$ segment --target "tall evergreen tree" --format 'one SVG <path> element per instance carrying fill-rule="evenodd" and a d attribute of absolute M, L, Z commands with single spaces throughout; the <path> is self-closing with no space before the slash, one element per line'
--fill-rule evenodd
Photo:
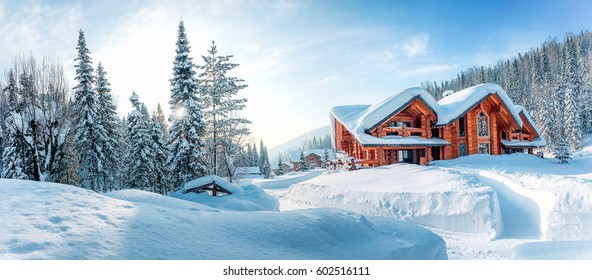
<path fill-rule="evenodd" d="M 111 93 L 110 84 L 106 77 L 106 72 L 99 61 L 97 68 L 97 78 L 95 90 L 97 97 L 97 123 L 104 128 L 106 133 L 103 139 L 99 139 L 102 153 L 104 154 L 105 160 L 103 171 L 99 175 L 99 180 L 102 181 L 103 191 L 108 191 L 117 188 L 117 174 L 123 167 L 121 159 L 122 154 L 119 153 L 118 145 L 120 141 L 124 141 L 119 133 L 119 120 L 116 112 L 117 108 L 113 100 Z"/>
<path fill-rule="evenodd" d="M 330 158 L 329 160 L 329 153 L 327 148 L 325 148 L 324 151 L 322 166 L 322 168 L 327 168 L 327 166 L 329 162 Z"/>
<path fill-rule="evenodd" d="M 570 159 L 571 161 L 572 159 L 571 154 L 569 150 L 569 144 L 564 140 L 559 140 L 556 146 L 556 148 L 554 152 L 555 157 L 558 161 L 559 164 L 568 164 Z"/>
<path fill-rule="evenodd" d="M 129 162 L 127 187 L 151 191 L 155 184 L 154 175 L 155 177 L 155 154 L 153 149 L 154 143 L 151 133 L 152 131 L 149 122 L 147 110 L 143 103 L 139 102 L 137 94 L 134 92 L 130 98 L 132 104 L 134 109 L 128 116 L 128 139 L 129 145 L 127 155 L 127 161 Z"/>
<path fill-rule="evenodd" d="M 251 123 L 243 118 L 237 117 L 237 113 L 241 111 L 245 108 L 246 98 L 236 98 L 238 92 L 246 87 L 243 80 L 229 75 L 228 72 L 239 65 L 229 62 L 233 55 L 222 56 L 218 55 L 216 44 L 212 40 L 212 45 L 208 51 L 208 55 L 202 56 L 205 64 L 199 68 L 203 71 L 199 76 L 200 81 L 199 92 L 203 101 L 204 116 L 208 124 L 207 128 L 208 144 L 209 153 L 211 156 L 209 167 L 211 173 L 218 175 L 220 157 L 224 149 L 222 146 L 226 143 L 230 145 L 236 144 L 235 138 L 244 138 L 243 136 L 250 134 L 249 130 L 245 125 Z"/>
<path fill-rule="evenodd" d="M 578 63 L 575 43 L 573 38 L 568 37 L 566 44 L 566 58 L 561 84 L 565 98 L 565 104 L 564 125 L 566 131 L 565 135 L 572 151 L 580 150 L 582 138 L 580 112 L 580 107 L 577 101 L 581 93 L 582 83 L 580 74 L 578 70 Z"/>
<path fill-rule="evenodd" d="M 100 191 L 102 187 L 99 177 L 103 170 L 105 162 L 105 155 L 102 149 L 102 142 L 106 137 L 106 131 L 99 121 L 98 107 L 97 97 L 93 88 L 94 79 L 91 61 L 90 54 L 85 41 L 84 32 L 80 29 L 77 49 L 78 51 L 75 80 L 78 82 L 74 89 L 75 91 L 74 101 L 76 110 L 75 115 L 75 129 L 76 133 L 75 148 L 79 155 L 81 184 L 80 182 L 81 187 L 96 191 Z"/>
<path fill-rule="evenodd" d="M 169 131 L 170 139 L 169 143 L 170 155 L 166 162 L 170 170 L 175 177 L 172 178 L 175 188 L 181 187 L 185 183 L 190 180 L 203 176 L 205 171 L 204 159 L 205 147 L 204 139 L 206 126 L 206 123 L 202 115 L 202 102 L 197 93 L 198 87 L 198 81 L 195 76 L 194 65 L 190 56 L 190 47 L 187 38 L 182 20 L 179 24 L 176 46 L 177 46 L 173 69 L 173 77 L 171 80 L 171 99 L 169 103 L 171 107 L 172 115 L 169 119 L 172 123 Z"/>
<path fill-rule="evenodd" d="M 259 169 L 262 174 L 263 174 L 265 179 L 271 178 L 272 172 L 267 151 L 267 149 L 263 143 L 261 139 L 260 146 L 260 162 Z"/>

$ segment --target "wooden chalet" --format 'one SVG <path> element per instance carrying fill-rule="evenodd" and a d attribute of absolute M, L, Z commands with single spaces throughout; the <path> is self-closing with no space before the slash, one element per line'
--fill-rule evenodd
<path fill-rule="evenodd" d="M 402 162 L 420 164 L 424 165 L 433 160 L 452 159 L 471 154 L 491 154 L 495 155 L 522 152 L 532 154 L 535 147 L 540 147 L 546 144 L 533 120 L 522 106 L 516 106 L 501 87 L 496 84 L 482 84 L 449 95 L 438 101 L 421 88 L 411 88 L 390 97 L 375 105 L 360 105 L 338 106 L 331 109 L 332 131 L 334 143 L 337 150 L 342 150 L 365 166 L 378 166 Z"/>
<path fill-rule="evenodd" d="M 323 149 L 312 149 L 314 150 L 298 151 L 294 151 L 290 152 L 290 164 L 292 164 L 292 170 L 297 172 L 301 151 L 303 154 L 306 162 L 309 169 L 313 169 L 317 167 L 321 167 L 323 162 L 323 158 L 325 150 Z M 331 159 L 335 157 L 332 150 L 327 150 L 329 158 Z"/>

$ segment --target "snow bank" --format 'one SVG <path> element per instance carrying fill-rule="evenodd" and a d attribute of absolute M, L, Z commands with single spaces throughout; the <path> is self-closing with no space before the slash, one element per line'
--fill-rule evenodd
<path fill-rule="evenodd" d="M 247 259 L 447 259 L 445 244 L 440 237 L 427 230 L 406 222 L 388 220 L 384 218 L 367 218 L 361 215 L 338 210 L 315 209 L 285 212 L 242 212 L 212 211 L 206 207 L 170 198 L 160 198 L 137 191 L 114 192 L 109 195 L 122 199 L 116 199 L 75 187 L 59 184 L 0 179 L 0 243 L 0 259 Z"/>
<path fill-rule="evenodd" d="M 549 240 L 592 240 L 592 180 L 588 178 L 592 170 L 589 158 L 576 158 L 572 164 L 558 165 L 555 159 L 541 159 L 531 155 L 516 153 L 518 154 L 496 156 L 484 155 L 472 155 L 448 161 L 435 162 L 436 166 L 455 168 L 473 172 L 486 180 L 491 180 L 488 184 L 501 186 L 496 191 L 504 191 L 503 195 L 518 206 L 519 211 L 526 214 L 526 220 L 522 223 L 536 223 L 542 238 Z"/>
<path fill-rule="evenodd" d="M 276 198 L 268 194 L 259 187 L 254 185 L 237 186 L 215 175 L 209 175 L 188 182 L 179 190 L 170 194 L 169 196 L 198 203 L 224 210 L 243 211 L 279 211 L 279 203 Z M 190 192 L 186 193 L 184 191 L 201 186 L 212 182 L 216 182 L 216 184 L 231 192 L 233 194 L 222 196 L 210 196 L 207 192 L 201 193 Z"/>
<path fill-rule="evenodd" d="M 289 189 L 285 199 L 292 204 L 298 204 L 304 207 L 331 207 L 349 210 L 365 214 L 383 216 L 410 221 L 417 224 L 459 232 L 488 233 L 492 239 L 501 231 L 499 206 L 495 192 L 489 187 L 485 187 L 473 175 L 453 170 L 444 170 L 432 167 L 404 164 L 397 164 L 369 169 L 325 175 L 294 185 Z"/>

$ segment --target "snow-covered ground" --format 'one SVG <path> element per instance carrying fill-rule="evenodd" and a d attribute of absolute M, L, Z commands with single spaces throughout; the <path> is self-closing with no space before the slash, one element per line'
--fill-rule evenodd
<path fill-rule="evenodd" d="M 444 241 L 436 234 L 410 223 L 377 217 L 367 217 L 347 211 L 332 209 L 311 209 L 286 212 L 268 211 L 225 211 L 201 204 L 136 190 L 119 191 L 104 195 L 67 185 L 17 180 L 0 179 L 0 259 L 443 259 L 447 257 Z"/>
<path fill-rule="evenodd" d="M 450 259 L 571 259 L 592 258 L 586 249 L 592 248 L 592 137 L 588 134 L 582 151 L 575 153 L 572 164 L 560 165 L 552 158 L 541 159 L 530 155 L 518 154 L 498 156 L 474 155 L 447 161 L 435 161 L 432 166 L 423 166 L 402 164 L 349 172 L 326 174 L 281 189 L 278 185 L 270 193 L 278 195 L 281 210 L 303 208 L 328 207 L 410 221 L 424 226 L 443 237 L 447 243 L 448 255 Z"/>

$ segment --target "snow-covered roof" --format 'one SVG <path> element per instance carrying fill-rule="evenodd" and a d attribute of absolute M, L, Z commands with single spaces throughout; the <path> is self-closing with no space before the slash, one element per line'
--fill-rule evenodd
<path fill-rule="evenodd" d="M 214 175 L 210 175 L 202 177 L 190 181 L 184 184 L 183 187 L 178 192 L 184 193 L 188 190 L 208 185 L 214 183 L 223 188 L 233 193 L 240 192 L 239 188 L 235 185 L 218 176 Z"/>
<path fill-rule="evenodd" d="M 304 155 L 304 157 L 306 157 L 311 154 L 315 154 L 319 156 L 322 159 L 324 157 L 325 149 L 311 149 L 313 150 L 309 150 L 303 151 Z M 300 159 L 300 155 L 301 151 L 294 151 L 290 152 L 290 161 L 293 162 L 298 162 Z M 333 159 L 334 158 L 334 154 L 332 150 L 327 148 L 329 159 Z"/>
<path fill-rule="evenodd" d="M 384 100 L 374 105 L 354 105 L 338 106 L 331 108 L 330 113 L 334 134 L 335 128 L 335 119 L 345 126 L 363 146 L 398 145 L 402 146 L 425 145 L 449 145 L 450 143 L 442 139 L 427 139 L 418 137 L 414 139 L 410 137 L 405 138 L 389 137 L 378 138 L 370 135 L 366 132 L 374 128 L 405 108 L 416 98 L 420 98 L 437 116 L 437 126 L 446 125 L 460 117 L 492 94 L 497 95 L 508 110 L 516 123 L 522 128 L 523 123 L 519 113 L 522 112 L 540 135 L 535 124 L 522 106 L 516 106 L 505 92 L 498 84 L 487 83 L 468 88 L 451 94 L 436 102 L 434 98 L 424 90 L 416 87 L 407 89 Z"/>
<path fill-rule="evenodd" d="M 518 111 L 512 101 L 504 90 L 499 85 L 491 83 L 487 83 L 468 88 L 454 93 L 447 96 L 438 101 L 439 109 L 437 113 L 438 117 L 438 121 L 436 125 L 446 125 L 460 117 L 483 100 L 493 94 L 497 95 L 508 109 L 518 126 L 522 127 L 523 124 Z"/>
<path fill-rule="evenodd" d="M 526 141 L 514 140 L 510 141 L 506 140 L 501 140 L 502 145 L 506 147 L 513 147 L 517 148 L 528 147 L 542 147 L 547 145 L 546 140 L 541 138 L 537 138 L 532 141 Z"/>
<path fill-rule="evenodd" d="M 520 112 L 519 113 L 523 114 L 528 121 L 534 129 L 537 134 L 538 135 L 540 136 L 541 134 L 536 124 L 527 111 L 523 106 L 519 105 L 515 105 L 516 109 Z"/>

